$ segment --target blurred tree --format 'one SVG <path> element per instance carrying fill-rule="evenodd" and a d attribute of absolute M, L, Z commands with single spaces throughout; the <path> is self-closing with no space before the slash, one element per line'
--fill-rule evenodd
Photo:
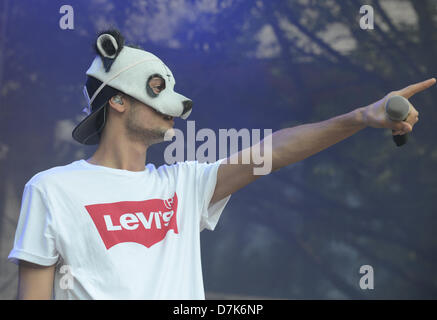
<path fill-rule="evenodd" d="M 378 265 L 377 271 L 386 276 L 378 279 L 382 288 L 367 297 L 396 297 L 400 298 L 437 297 L 437 278 L 431 271 L 435 266 L 436 241 L 431 234 L 436 222 L 432 217 L 435 195 L 436 152 L 433 140 L 425 139 L 434 135 L 436 129 L 427 122 L 427 126 L 417 126 L 407 147 L 396 150 L 388 132 L 372 132 L 373 139 L 352 138 L 304 162 L 304 181 L 296 180 L 294 170 L 282 171 L 262 184 L 250 187 L 252 198 L 261 200 L 264 211 L 258 206 L 260 217 L 250 210 L 246 215 L 250 222 L 271 227 L 276 232 L 283 235 L 285 243 L 293 242 L 300 259 L 315 266 L 321 278 L 326 279 L 347 298 L 358 298 L 364 296 L 358 285 L 358 276 L 345 278 L 344 273 L 359 269 L 358 261 L 370 260 Z M 379 1 L 373 1 L 377 22 L 373 31 L 361 30 L 358 23 L 360 3 L 356 1 L 264 1 L 257 4 L 259 23 L 250 20 L 255 29 L 244 34 L 254 34 L 264 23 L 270 26 L 281 50 L 278 58 L 272 60 L 271 76 L 276 83 L 286 83 L 297 91 L 281 93 L 288 95 L 289 107 L 314 122 L 345 112 L 345 102 L 356 106 L 359 100 L 363 105 L 375 101 L 388 92 L 435 75 L 435 40 L 430 37 L 435 29 L 436 5 L 429 1 L 423 3 L 402 1 L 409 11 L 407 15 L 418 15 L 414 25 L 404 23 L 401 16 L 389 15 L 387 11 L 396 4 L 385 1 L 385 10 Z M 347 38 L 354 38 L 355 48 L 345 53 L 333 40 L 330 44 L 321 34 L 333 25 L 341 22 Z M 437 97 L 434 89 L 412 99 L 429 118 L 435 114 L 430 103 Z M 288 207 L 300 212 L 307 230 L 290 234 L 287 230 L 294 222 L 295 215 L 272 214 Z M 307 194 L 306 198 L 286 204 L 288 199 L 274 195 L 280 190 L 286 190 L 289 184 Z M 347 245 L 357 257 L 353 266 L 332 246 L 336 243 Z M 302 293 L 297 297 L 328 297 L 322 292 L 308 294 Z M 415 163 L 405 171 L 406 163 Z M 277 276 L 286 279 L 286 271 Z M 253 37 L 247 37 L 247 42 L 254 43 Z M 315 287 L 323 281 L 313 281 Z M 288 279 L 295 281 L 296 273 Z"/>

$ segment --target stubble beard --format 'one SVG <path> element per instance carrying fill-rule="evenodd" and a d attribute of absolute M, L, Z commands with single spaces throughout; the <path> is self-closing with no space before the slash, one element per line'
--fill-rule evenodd
<path fill-rule="evenodd" d="M 167 129 L 163 128 L 145 128 L 141 126 L 137 119 L 135 115 L 135 106 L 134 108 L 130 108 L 126 122 L 126 130 L 127 134 L 131 140 L 140 142 L 143 144 L 148 146 L 164 141 L 164 137 Z"/>

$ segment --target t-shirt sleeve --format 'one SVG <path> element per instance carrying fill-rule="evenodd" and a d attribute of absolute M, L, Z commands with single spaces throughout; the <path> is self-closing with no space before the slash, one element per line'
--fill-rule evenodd
<path fill-rule="evenodd" d="M 25 186 L 23 194 L 19 218 L 14 241 L 14 245 L 8 257 L 8 260 L 17 264 L 19 260 L 23 260 L 40 265 L 49 266 L 57 262 L 59 255 L 57 252 L 55 244 L 55 233 L 54 222 L 51 213 L 48 208 L 47 202 L 44 193 L 36 186 L 28 183 Z"/>
<path fill-rule="evenodd" d="M 219 201 L 218 201 L 211 205 L 210 202 L 215 190 L 217 179 L 217 173 L 222 159 L 212 163 L 196 163 L 197 167 L 196 170 L 196 179 L 198 195 L 199 205 L 201 209 L 200 224 L 200 232 L 204 229 L 214 230 L 223 211 L 231 195 L 230 195 Z"/>

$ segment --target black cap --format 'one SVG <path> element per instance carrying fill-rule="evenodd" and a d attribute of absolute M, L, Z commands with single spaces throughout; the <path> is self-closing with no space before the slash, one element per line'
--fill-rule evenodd
<path fill-rule="evenodd" d="M 106 123 L 107 117 L 107 110 L 106 106 L 109 99 L 116 95 L 121 93 L 120 91 L 106 85 L 98 94 L 92 103 L 91 109 L 91 113 L 88 115 L 72 130 L 72 138 L 82 144 L 89 145 L 94 145 L 99 143 L 100 139 L 100 135 Z M 92 96 L 97 89 L 102 83 L 101 81 L 89 75 L 86 84 L 86 88 L 89 96 Z"/>

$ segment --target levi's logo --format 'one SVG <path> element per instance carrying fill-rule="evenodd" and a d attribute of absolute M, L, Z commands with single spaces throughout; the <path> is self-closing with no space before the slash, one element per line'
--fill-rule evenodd
<path fill-rule="evenodd" d="M 142 201 L 126 201 L 111 203 L 89 205 L 85 206 L 93 221 L 107 249 L 117 244 L 124 242 L 135 242 L 143 245 L 149 248 L 153 245 L 163 240 L 170 229 L 173 229 L 174 233 L 178 235 L 177 220 L 176 216 L 177 210 L 177 196 L 175 192 L 173 197 L 169 199 L 153 199 Z"/>

